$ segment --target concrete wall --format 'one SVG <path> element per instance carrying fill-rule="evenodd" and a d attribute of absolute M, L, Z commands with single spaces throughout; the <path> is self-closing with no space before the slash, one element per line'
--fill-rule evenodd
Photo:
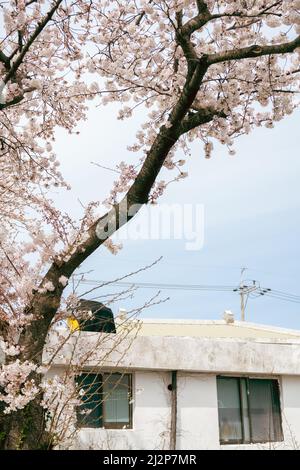
<path fill-rule="evenodd" d="M 170 391 L 166 388 L 170 382 L 170 373 L 154 372 L 136 372 L 133 377 L 133 397 L 134 401 L 133 406 L 133 429 L 116 430 L 96 429 L 81 429 L 79 433 L 75 447 L 82 449 L 144 449 L 148 450 L 159 449 L 168 449 L 170 437 Z"/>
<path fill-rule="evenodd" d="M 103 355 L 102 367 L 113 368 L 117 364 L 119 368 L 128 369 L 128 368 L 165 371 L 170 370 L 210 373 L 259 374 L 295 375 L 300 377 L 300 339 L 283 340 L 257 339 L 248 340 L 233 338 L 216 338 L 140 336 L 133 340 L 127 337 L 116 348 L 114 343 L 118 336 L 97 333 L 81 332 L 73 334 L 61 349 L 59 354 L 55 359 L 55 365 L 64 365 L 75 359 L 88 345 L 89 351 L 94 351 L 94 355 L 89 354 L 86 366 L 98 366 L 100 360 L 99 356 L 103 350 L 103 344 L 109 353 Z M 57 347 L 57 339 L 55 331 L 49 338 L 48 347 Z M 47 362 L 51 356 L 45 347 L 43 360 Z"/>
<path fill-rule="evenodd" d="M 282 405 L 282 421 L 285 439 L 285 444 L 290 448 L 300 450 L 300 377 L 288 376 L 283 376 L 281 380 L 282 396 L 281 395 Z"/>
<path fill-rule="evenodd" d="M 300 449 L 300 377 L 285 376 L 280 379 L 282 416 L 284 437 L 284 442 L 267 444 L 245 445 L 232 445 L 220 446 L 219 439 L 216 375 L 207 374 L 179 373 L 178 378 L 177 450 L 201 449 L 232 449 L 236 450 L 251 449 Z M 81 429 L 75 447 L 85 449 L 168 449 L 170 434 L 170 393 L 167 388 L 171 378 L 170 373 L 147 372 L 135 372 L 134 377 L 134 394 L 133 429 L 127 430 Z"/>
<path fill-rule="evenodd" d="M 221 446 L 225 449 L 282 448 L 300 448 L 300 340 L 240 339 L 219 339 L 213 338 L 141 336 L 136 338 L 129 348 L 127 339 L 123 340 L 117 349 L 113 347 L 114 335 L 102 335 L 105 340 L 99 347 L 100 333 L 81 332 L 72 336 L 63 347 L 55 360 L 55 365 L 64 368 L 74 356 L 87 345 L 96 354 L 86 361 L 86 367 L 100 367 L 109 370 L 121 370 L 134 373 L 134 403 L 133 430 L 125 430 L 84 429 L 80 431 L 76 448 L 113 449 L 168 449 L 170 438 L 171 394 L 166 387 L 171 381 L 171 370 L 178 370 L 178 416 L 177 449 L 220 449 L 219 438 L 216 374 L 256 376 L 265 377 L 280 377 L 282 417 L 285 442 L 272 444 Z M 99 351 L 103 351 L 103 345 L 111 352 L 99 363 Z M 48 340 L 56 346 L 57 340 L 54 333 Z M 49 355 L 46 350 L 43 358 L 46 363 Z"/>
<path fill-rule="evenodd" d="M 169 449 L 170 436 L 171 394 L 167 387 L 171 380 L 171 374 L 152 372 L 135 372 L 134 377 L 134 385 L 133 430 L 126 430 L 82 429 L 79 434 L 75 448 L 92 449 L 165 449 Z M 214 449 L 219 447 L 218 413 L 216 387 L 216 376 L 201 374 L 178 374 L 178 381 L 177 445 L 177 449 Z"/>
<path fill-rule="evenodd" d="M 217 402 L 216 376 L 203 374 L 185 374 L 183 373 L 178 375 L 178 402 L 177 445 L 178 449 L 214 449 L 219 447 L 218 411 Z"/>

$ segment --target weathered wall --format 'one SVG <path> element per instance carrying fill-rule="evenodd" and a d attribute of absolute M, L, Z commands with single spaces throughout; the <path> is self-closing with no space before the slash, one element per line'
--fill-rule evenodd
<path fill-rule="evenodd" d="M 114 352 L 100 365 L 110 370 L 117 366 L 117 370 L 134 371 L 134 409 L 133 430 L 84 429 L 80 431 L 76 448 L 147 449 L 168 449 L 170 437 L 170 392 L 166 387 L 171 381 L 171 370 L 178 370 L 178 400 L 177 449 L 220 449 L 219 438 L 216 375 L 220 374 L 274 377 L 280 377 L 283 426 L 285 441 L 281 443 L 258 445 L 221 446 L 225 449 L 284 448 L 300 448 L 300 341 L 294 339 L 288 340 L 248 339 L 227 339 L 184 337 L 150 337 L 137 337 L 127 352 L 126 340 L 119 345 L 118 352 Z M 63 368 L 69 361 L 74 349 L 74 342 L 72 337 L 63 348 L 55 359 L 55 364 Z M 93 343 L 99 335 L 81 332 L 76 338 L 75 354 L 86 345 L 93 350 Z M 100 349 L 95 347 L 95 359 L 86 362 L 86 366 L 96 366 L 96 360 L 104 345 L 111 351 L 112 337 L 107 337 Z M 55 345 L 55 334 L 50 339 Z"/>
<path fill-rule="evenodd" d="M 285 438 L 285 442 L 288 447 L 295 449 L 300 450 L 300 377 L 288 376 L 283 376 L 281 380 L 282 390 L 282 402 L 283 414 L 282 419 Z"/>
<path fill-rule="evenodd" d="M 181 373 L 178 377 L 178 422 L 177 445 L 178 449 L 214 449 L 219 447 L 218 411 L 217 404 L 216 381 L 216 376 L 204 374 L 187 374 Z"/>
<path fill-rule="evenodd" d="M 119 368 L 129 368 L 149 370 L 174 370 L 209 373 L 264 374 L 293 375 L 300 375 L 300 340 L 293 339 L 289 340 L 247 339 L 214 338 L 141 336 L 134 339 L 126 338 L 114 349 L 114 340 L 118 337 L 113 335 L 104 335 L 100 333 L 81 332 L 72 336 L 63 347 L 55 360 L 55 365 L 63 365 L 69 362 L 71 357 L 76 358 L 78 354 L 87 348 L 95 353 L 86 363 L 87 366 L 97 366 L 99 362 L 99 356 L 102 352 L 105 359 L 101 362 L 102 366 L 113 367 L 117 364 Z M 58 344 L 55 331 L 49 338 L 49 346 Z M 44 358 L 45 362 L 50 359 L 45 348 Z M 112 351 L 104 356 L 103 349 L 105 343 L 105 351 Z M 103 342 L 99 341 L 103 337 Z"/>
<path fill-rule="evenodd" d="M 232 445 L 220 446 L 219 439 L 216 376 L 208 374 L 179 373 L 178 378 L 178 405 L 177 428 L 177 449 L 187 450 L 192 449 L 233 449 L 237 450 L 250 449 L 300 449 L 300 377 L 285 376 L 280 379 L 281 387 L 281 399 L 284 441 L 279 443 L 248 445 Z M 133 430 L 82 429 L 75 447 L 86 449 L 168 449 L 170 434 L 170 393 L 166 387 L 170 382 L 170 373 L 136 372 L 134 381 L 135 387 L 134 398 L 135 396 Z"/>
<path fill-rule="evenodd" d="M 80 430 L 77 442 L 75 448 L 86 449 L 168 449 L 170 436 L 169 432 L 170 428 L 170 391 L 166 388 L 170 382 L 170 374 L 158 372 L 138 372 L 134 374 L 133 387 L 134 387 L 133 422 L 133 429 L 127 430 L 84 429 Z"/>

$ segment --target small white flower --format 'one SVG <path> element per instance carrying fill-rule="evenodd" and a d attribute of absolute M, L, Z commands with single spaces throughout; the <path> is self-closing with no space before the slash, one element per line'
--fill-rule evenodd
<path fill-rule="evenodd" d="M 60 275 L 59 282 L 64 288 L 66 286 L 68 282 L 68 278 L 67 277 L 62 275 L 61 277 Z"/>
<path fill-rule="evenodd" d="M 46 291 L 50 291 L 51 292 L 55 290 L 55 288 L 52 282 L 51 281 L 47 281 L 44 285 L 44 289 L 45 287 Z"/>

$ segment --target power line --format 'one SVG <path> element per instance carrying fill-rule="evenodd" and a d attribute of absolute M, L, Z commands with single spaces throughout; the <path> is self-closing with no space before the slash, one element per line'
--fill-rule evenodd
<path fill-rule="evenodd" d="M 135 286 L 141 288 L 149 288 L 168 289 L 191 290 L 203 290 L 224 291 L 228 291 L 232 292 L 235 286 L 231 285 L 203 285 L 181 284 L 170 284 L 142 282 L 131 282 L 117 281 L 112 283 L 113 285 L 126 286 L 126 287 Z M 103 284 L 107 283 L 107 281 L 101 280 L 82 280 L 81 283 L 87 285 L 97 285 L 101 286 Z"/>
<path fill-rule="evenodd" d="M 272 293 L 275 293 L 279 295 L 288 296 L 292 298 L 294 298 L 299 299 L 300 297 L 298 295 L 285 293 L 285 292 L 272 289 Z"/>
<path fill-rule="evenodd" d="M 269 297 L 279 300 L 286 301 L 299 304 L 300 303 L 300 299 L 296 299 L 287 297 L 285 296 L 281 296 L 274 294 L 271 292 L 264 294 L 267 295 Z"/>
<path fill-rule="evenodd" d="M 187 291 L 219 292 L 237 292 L 253 299 L 264 296 L 271 297 L 280 300 L 296 303 L 300 303 L 300 296 L 299 296 L 281 291 L 261 287 L 259 282 L 254 280 L 249 283 L 249 281 L 244 281 L 237 287 L 233 285 L 215 285 L 193 284 L 172 284 L 144 282 L 133 282 L 121 281 L 111 282 L 112 285 L 124 287 L 135 287 L 145 289 L 174 290 Z M 109 281 L 86 279 L 80 281 L 80 284 L 102 287 L 103 284 L 107 284 Z"/>

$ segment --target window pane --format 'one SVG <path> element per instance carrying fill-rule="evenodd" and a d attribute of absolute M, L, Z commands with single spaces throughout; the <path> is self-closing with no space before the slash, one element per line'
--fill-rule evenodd
<path fill-rule="evenodd" d="M 277 380 L 272 380 L 272 396 L 273 412 L 274 434 L 274 440 L 277 441 L 283 441 L 282 423 L 281 418 L 280 396 L 280 393 L 279 384 Z"/>
<path fill-rule="evenodd" d="M 111 423 L 129 425 L 130 423 L 130 394 L 131 396 L 130 387 L 130 378 L 128 374 L 123 375 L 121 374 L 105 374 L 105 377 L 103 385 L 104 401 L 104 420 L 107 424 Z"/>
<path fill-rule="evenodd" d="M 218 401 L 219 417 L 220 441 L 224 443 L 231 442 L 242 441 L 243 436 L 242 429 L 241 417 L 240 400 L 239 379 L 237 378 L 218 377 L 217 381 Z"/>
<path fill-rule="evenodd" d="M 77 422 L 79 426 L 84 427 L 98 427 L 102 426 L 102 376 L 98 374 L 82 374 L 76 379 L 78 391 L 82 404 L 77 407 Z"/>
<path fill-rule="evenodd" d="M 278 440 L 281 440 L 280 410 L 279 401 L 278 387 L 275 387 L 275 380 L 255 379 L 249 379 L 249 390 L 250 410 L 252 434 L 252 442 L 261 442 L 265 441 L 270 442 Z"/>

